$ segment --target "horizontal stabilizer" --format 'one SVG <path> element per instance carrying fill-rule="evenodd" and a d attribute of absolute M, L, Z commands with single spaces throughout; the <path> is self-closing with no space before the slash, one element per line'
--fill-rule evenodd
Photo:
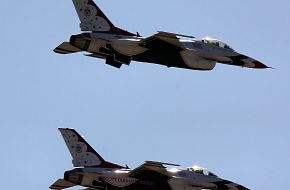
<path fill-rule="evenodd" d="M 48 188 L 53 189 L 54 189 L 58 190 L 67 188 L 75 186 L 76 185 L 72 183 L 63 179 L 60 179 L 58 180 Z"/>
<path fill-rule="evenodd" d="M 82 50 L 79 49 L 73 46 L 68 42 L 63 42 L 63 43 L 54 49 L 53 51 L 57 53 L 63 54 L 67 54 L 74 53 L 82 51 Z"/>

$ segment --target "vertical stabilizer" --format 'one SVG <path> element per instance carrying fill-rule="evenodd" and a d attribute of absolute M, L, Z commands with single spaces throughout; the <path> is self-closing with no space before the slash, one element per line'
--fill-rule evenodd
<path fill-rule="evenodd" d="M 77 13 L 81 22 L 80 27 L 82 31 L 87 31 L 100 32 L 116 34 L 123 35 L 135 36 L 135 34 L 126 31 L 116 27 L 111 22 L 102 11 L 93 1 L 94 0 L 73 0 L 73 3 L 75 7 Z"/>
<path fill-rule="evenodd" d="M 73 159 L 72 162 L 75 167 L 93 167 L 114 168 L 125 168 L 123 167 L 106 161 L 88 144 L 83 137 L 80 136 L 74 129 L 60 128 L 59 129 L 60 133 L 61 133 Z"/>

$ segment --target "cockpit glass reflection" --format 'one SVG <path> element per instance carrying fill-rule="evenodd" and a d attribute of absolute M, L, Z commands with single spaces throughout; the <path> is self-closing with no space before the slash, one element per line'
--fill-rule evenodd
<path fill-rule="evenodd" d="M 187 170 L 193 172 L 203 175 L 209 176 L 213 176 L 217 177 L 217 175 L 216 175 L 212 172 L 211 172 L 208 170 L 204 168 L 196 166 L 191 167 L 187 168 Z"/>
<path fill-rule="evenodd" d="M 219 47 L 230 50 L 234 51 L 229 45 L 224 42 L 221 41 L 217 39 L 210 38 L 206 37 L 208 38 L 203 38 L 202 41 L 203 43 L 208 44 L 209 44 Z"/>

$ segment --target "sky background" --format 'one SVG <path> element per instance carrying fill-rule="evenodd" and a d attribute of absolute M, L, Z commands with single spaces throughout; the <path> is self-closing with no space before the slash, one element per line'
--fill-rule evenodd
<path fill-rule="evenodd" d="M 209 36 L 221 39 L 229 44 L 236 50 L 277 69 L 256 70 L 218 64 L 214 70 L 205 72 L 180 69 L 134 62 L 129 66 L 124 66 L 119 70 L 105 64 L 103 60 L 86 57 L 81 54 L 59 55 L 51 51 L 62 42 L 68 40 L 71 34 L 79 33 L 79 21 L 71 0 L 29 1 L 1 1 L 0 21 L 1 25 L 0 45 L 0 101 L 1 151 L 0 155 L 1 171 L 1 189 L 27 189 L 32 190 L 47 189 L 57 179 L 63 177 L 63 172 L 72 168 L 70 155 L 57 128 L 62 127 L 76 128 L 106 160 L 121 164 L 127 164 L 133 168 L 142 164 L 144 160 L 153 160 L 177 163 L 185 167 L 197 164 L 206 167 L 225 179 L 231 180 L 255 190 L 290 189 L 290 65 L 289 60 L 290 4 L 288 0 L 265 1 L 259 0 L 229 1 L 191 0 L 129 1 L 97 0 L 96 2 L 115 25 L 145 36 L 151 35 L 160 30 L 202 37 Z"/>

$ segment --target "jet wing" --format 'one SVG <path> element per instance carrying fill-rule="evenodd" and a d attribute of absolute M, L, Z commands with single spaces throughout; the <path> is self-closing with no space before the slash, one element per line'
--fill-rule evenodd
<path fill-rule="evenodd" d="M 140 46 L 151 49 L 160 49 L 158 48 L 164 49 L 168 49 L 181 50 L 185 49 L 185 48 L 181 42 L 179 36 L 191 38 L 195 38 L 192 36 L 186 36 L 184 35 L 171 33 L 159 31 L 158 33 L 154 35 L 147 38 L 142 39 L 139 44 Z"/>
<path fill-rule="evenodd" d="M 145 161 L 145 163 L 140 166 L 129 172 L 129 176 L 134 177 L 148 177 L 145 175 L 149 175 L 151 173 L 160 174 L 164 176 L 170 176 L 170 175 L 166 169 L 167 168 L 163 165 L 180 166 L 176 164 L 167 163 L 152 161 Z"/>
<path fill-rule="evenodd" d="M 57 47 L 53 50 L 55 53 L 66 54 L 74 53 L 82 51 L 82 50 L 79 49 L 73 46 L 68 42 L 63 42 L 62 44 Z"/>

